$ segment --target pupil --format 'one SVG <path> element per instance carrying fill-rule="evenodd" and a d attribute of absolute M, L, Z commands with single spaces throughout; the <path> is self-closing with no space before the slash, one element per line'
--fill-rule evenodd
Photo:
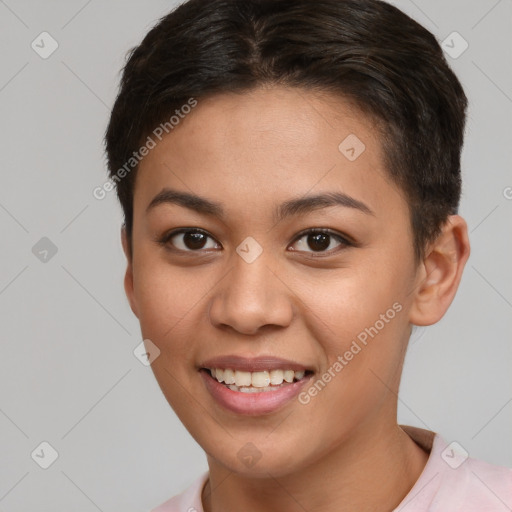
<path fill-rule="evenodd" d="M 187 232 L 184 236 L 184 242 L 186 246 L 190 249 L 200 249 L 204 246 L 205 240 L 205 236 L 203 233 L 193 232 Z"/>
<path fill-rule="evenodd" d="M 308 236 L 308 244 L 311 249 L 315 250 L 322 250 L 328 248 L 329 244 L 329 239 L 330 235 L 321 233 L 313 234 Z M 310 244 L 311 240 L 313 240 L 313 244 Z"/>

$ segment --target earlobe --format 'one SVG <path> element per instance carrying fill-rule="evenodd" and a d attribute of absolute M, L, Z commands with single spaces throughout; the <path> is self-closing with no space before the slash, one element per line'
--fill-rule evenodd
<path fill-rule="evenodd" d="M 128 299 L 131 308 L 133 313 L 138 317 L 139 317 L 137 305 L 134 290 L 133 269 L 133 263 L 132 252 L 130 249 L 130 245 L 126 231 L 124 223 L 121 229 L 121 238 L 123 250 L 125 254 L 127 261 L 127 266 L 124 278 L 124 285 L 125 293 Z"/>
<path fill-rule="evenodd" d="M 443 317 L 454 298 L 459 285 L 464 267 L 469 257 L 470 251 L 470 246 L 467 229 L 467 225 L 464 219 L 458 215 L 451 215 L 443 227 L 442 232 L 431 246 L 421 266 L 415 286 L 413 302 L 409 314 L 410 323 L 421 326 L 431 325 L 437 322 Z"/>

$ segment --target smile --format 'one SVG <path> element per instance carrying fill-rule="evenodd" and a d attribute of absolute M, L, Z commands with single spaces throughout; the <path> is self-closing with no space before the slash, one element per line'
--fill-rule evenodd
<path fill-rule="evenodd" d="M 310 380 L 314 372 L 307 370 L 289 370 L 279 369 L 251 372 L 232 369 L 202 368 L 199 372 L 207 390 L 216 403 L 226 410 L 239 414 L 252 416 L 271 413 L 280 409 L 293 400 Z"/>
<path fill-rule="evenodd" d="M 300 371 L 276 369 L 275 370 L 251 372 L 240 370 L 213 368 L 208 368 L 209 374 L 220 383 L 224 383 L 227 387 L 233 391 L 249 393 L 260 392 L 267 392 L 275 390 L 295 381 L 299 381 L 304 378 L 307 371 L 300 370 Z"/>

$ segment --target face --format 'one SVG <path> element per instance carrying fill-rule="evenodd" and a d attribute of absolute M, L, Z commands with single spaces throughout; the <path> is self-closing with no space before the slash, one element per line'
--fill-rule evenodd
<path fill-rule="evenodd" d="M 161 352 L 151 365 L 162 392 L 182 422 L 211 458 L 234 472 L 255 475 L 284 475 L 320 459 L 352 439 L 396 421 L 396 395 L 405 349 L 410 332 L 409 316 L 416 275 L 408 207 L 403 194 L 386 176 L 379 139 L 373 123 L 341 98 L 286 88 L 269 88 L 238 95 L 226 94 L 203 100 L 140 162 L 134 197 L 133 252 L 124 283 L 133 312 L 139 317 L 143 339 L 149 339 Z M 218 377 L 239 386 L 231 388 L 213 378 L 205 368 L 221 368 Z M 249 463 L 250 456 L 260 457 L 256 464 Z"/>

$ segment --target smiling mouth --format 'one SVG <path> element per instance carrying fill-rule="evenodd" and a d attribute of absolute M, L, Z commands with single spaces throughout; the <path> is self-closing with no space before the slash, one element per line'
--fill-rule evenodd
<path fill-rule="evenodd" d="M 202 370 L 208 373 L 211 377 L 231 390 L 244 393 L 252 393 L 271 392 L 299 381 L 307 379 L 314 373 L 309 370 L 304 370 L 296 371 L 292 370 L 278 369 L 253 372 L 231 369 L 209 368 L 202 368 Z"/>

